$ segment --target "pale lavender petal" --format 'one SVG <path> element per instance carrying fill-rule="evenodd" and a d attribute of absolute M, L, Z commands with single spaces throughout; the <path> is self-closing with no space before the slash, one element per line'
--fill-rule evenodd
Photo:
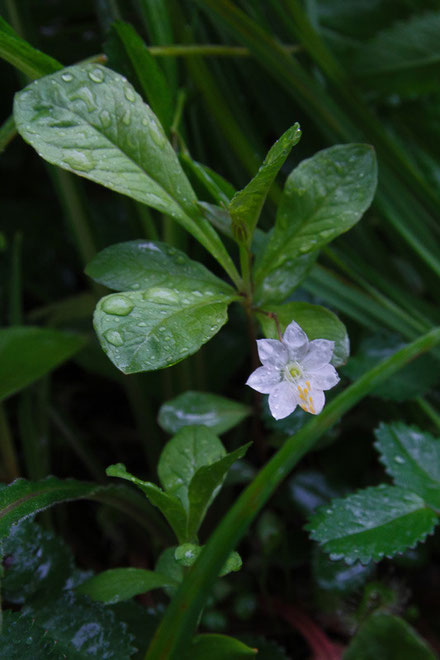
<path fill-rule="evenodd" d="M 320 369 L 315 371 L 310 372 L 310 374 L 306 374 L 308 378 L 311 383 L 312 388 L 317 388 L 321 390 L 327 390 L 333 387 L 338 383 L 340 379 L 335 368 L 331 364 L 327 364 Z"/>
<path fill-rule="evenodd" d="M 281 375 L 280 371 L 271 367 L 263 366 L 257 368 L 249 377 L 246 384 L 258 392 L 266 394 L 271 392 L 275 385 L 279 383 L 281 379 Z"/>
<path fill-rule="evenodd" d="M 263 365 L 278 368 L 285 366 L 288 361 L 288 352 L 286 347 L 279 340 L 271 339 L 261 339 L 257 341 L 257 345 L 259 357 Z"/>
<path fill-rule="evenodd" d="M 320 413 L 324 407 L 325 401 L 325 396 L 323 391 L 318 389 L 312 389 L 309 394 L 309 412 L 316 415 Z"/>
<path fill-rule="evenodd" d="M 305 370 L 313 372 L 322 368 L 322 367 L 330 362 L 333 352 L 335 343 L 336 342 L 324 339 L 316 339 L 309 343 L 307 354 L 304 357 L 301 362 L 302 365 Z"/>
<path fill-rule="evenodd" d="M 275 386 L 269 395 L 269 407 L 273 417 L 278 420 L 286 417 L 294 411 L 296 407 L 296 399 L 294 386 L 286 381 L 283 381 Z"/>
<path fill-rule="evenodd" d="M 306 351 L 308 340 L 306 333 L 302 329 L 294 320 L 287 327 L 283 336 L 283 341 L 287 346 L 289 353 L 289 358 L 292 360 L 297 360 L 302 358 Z"/>

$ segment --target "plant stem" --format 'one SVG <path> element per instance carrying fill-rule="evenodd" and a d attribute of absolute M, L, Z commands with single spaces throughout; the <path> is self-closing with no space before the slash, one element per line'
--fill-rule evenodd
<path fill-rule="evenodd" d="M 148 49 L 151 55 L 158 57 L 198 56 L 233 57 L 253 57 L 253 54 L 249 48 L 238 46 L 229 46 L 213 44 L 202 44 L 204 45 L 194 44 L 182 45 L 178 45 L 156 46 L 152 46 Z M 287 53 L 295 53 L 303 49 L 300 45 L 284 45 L 283 47 Z"/>
<path fill-rule="evenodd" d="M 440 342 L 440 328 L 434 328 L 369 371 L 329 403 L 321 414 L 315 417 L 294 436 L 289 437 L 284 445 L 271 459 L 241 495 L 214 532 L 190 572 L 185 578 L 171 602 L 146 655 L 145 660 L 177 659 L 184 656 L 197 623 L 198 616 L 208 596 L 213 583 L 227 555 L 244 535 L 255 517 L 275 490 L 304 455 L 314 446 L 318 439 L 348 411 L 377 386 L 408 363 Z"/>
<path fill-rule="evenodd" d="M 417 404 L 418 404 L 420 408 L 434 424 L 440 432 L 440 416 L 430 403 L 422 397 L 417 397 L 415 400 Z"/>
<path fill-rule="evenodd" d="M 4 121 L 0 128 L 0 154 L 6 147 L 10 143 L 17 133 L 13 116 L 12 115 Z"/>

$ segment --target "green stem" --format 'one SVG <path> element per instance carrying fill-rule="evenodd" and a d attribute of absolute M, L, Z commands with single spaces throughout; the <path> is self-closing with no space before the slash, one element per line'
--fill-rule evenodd
<path fill-rule="evenodd" d="M 434 424 L 440 432 L 440 416 L 430 403 L 425 399 L 421 397 L 417 397 L 415 400 L 417 404 L 418 404 L 420 408 Z"/>
<path fill-rule="evenodd" d="M 234 57 L 253 57 L 253 53 L 249 48 L 238 46 L 229 46 L 213 44 L 205 44 L 201 45 L 195 44 L 182 45 L 157 46 L 152 46 L 148 49 L 151 55 L 159 57 L 197 56 Z M 283 48 L 288 53 L 295 53 L 303 49 L 300 45 L 284 45 Z"/>
<path fill-rule="evenodd" d="M 17 133 L 13 116 L 12 115 L 4 121 L 0 128 L 0 153 L 4 150 L 9 143 L 10 143 Z"/>
<path fill-rule="evenodd" d="M 227 555 L 237 544 L 244 535 L 255 517 L 275 490 L 304 455 L 314 446 L 318 439 L 348 411 L 377 386 L 408 363 L 440 342 L 440 328 L 434 328 L 369 371 L 327 405 L 322 413 L 315 417 L 294 436 L 289 437 L 283 446 L 266 465 L 241 495 L 212 535 L 191 571 L 185 578 L 171 602 L 146 655 L 145 660 L 158 660 L 182 658 L 187 650 L 201 610 L 208 596 L 213 583 Z"/>

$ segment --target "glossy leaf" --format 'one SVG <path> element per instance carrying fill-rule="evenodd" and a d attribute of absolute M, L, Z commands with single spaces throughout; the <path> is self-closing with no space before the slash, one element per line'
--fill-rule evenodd
<path fill-rule="evenodd" d="M 187 534 L 188 539 L 191 539 L 197 532 L 202 522 L 208 507 L 218 492 L 228 471 L 234 462 L 244 456 L 251 443 L 248 443 L 213 463 L 202 467 L 196 472 L 190 483 L 188 491 L 189 508 Z"/>
<path fill-rule="evenodd" d="M 55 330 L 29 326 L 0 328 L 0 362 L 2 366 L 0 374 L 0 400 L 17 392 L 43 376 L 70 358 L 86 344 L 83 337 Z"/>
<path fill-rule="evenodd" d="M 167 576 L 156 572 L 137 568 L 128 567 L 126 568 L 117 568 L 104 571 L 92 577 L 79 585 L 76 589 L 76 593 L 90 597 L 94 601 L 99 601 L 112 604 L 129 599 L 137 595 L 150 591 L 154 589 L 177 585 L 176 582 Z"/>
<path fill-rule="evenodd" d="M 440 512 L 440 440 L 428 433 L 402 423 L 397 422 L 390 424 L 381 424 L 375 432 L 377 440 L 375 445 L 381 455 L 380 461 L 385 465 L 387 473 L 392 476 L 396 484 L 418 494 L 430 506 Z"/>
<path fill-rule="evenodd" d="M 55 477 L 48 477 L 42 481 L 32 482 L 22 479 L 17 479 L 8 486 L 0 490 L 0 538 L 7 536 L 11 526 L 30 516 L 56 504 L 73 500 L 93 497 L 105 489 L 104 487 L 71 479 L 62 480 Z"/>
<path fill-rule="evenodd" d="M 129 291 L 104 297 L 99 302 L 94 313 L 94 326 L 103 349 L 114 364 L 126 374 L 154 370 L 170 366 L 195 353 L 201 346 L 212 338 L 227 321 L 227 306 L 235 297 L 223 292 L 213 286 L 199 282 L 196 290 L 185 281 L 181 281 L 179 288 L 166 286 L 155 286 L 142 291 Z"/>
<path fill-rule="evenodd" d="M 374 151 L 370 146 L 361 144 L 349 144 L 335 146 L 321 151 L 298 165 L 288 177 L 277 215 L 276 223 L 265 252 L 257 262 L 255 272 L 256 281 L 258 285 L 273 271 L 283 266 L 286 261 L 291 261 L 300 255 L 308 254 L 317 250 L 357 223 L 371 203 L 376 188 L 377 170 Z"/>
<path fill-rule="evenodd" d="M 4 610 L 2 614 L 2 629 L 0 633 L 0 660 L 64 660 L 65 656 L 63 652 L 59 647 L 55 639 L 48 637 L 47 632 L 36 624 L 32 616 L 9 610 Z"/>
<path fill-rule="evenodd" d="M 398 660 L 406 658 L 413 660 L 435 660 L 436 656 L 426 643 L 406 621 L 387 612 L 378 612 L 371 615 L 360 627 L 344 654 L 344 660 L 379 660 L 379 658 L 388 658 L 392 660 Z"/>
<path fill-rule="evenodd" d="M 212 429 L 213 433 L 222 434 L 234 427 L 250 414 L 249 406 L 218 395 L 205 392 L 188 391 L 162 405 L 159 411 L 158 422 L 163 429 L 170 433 L 175 433 L 183 427 L 191 425 L 203 425 Z"/>
<path fill-rule="evenodd" d="M 160 241 L 135 240 L 112 245 L 99 252 L 85 269 L 86 274 L 97 282 L 117 291 L 131 290 L 135 291 L 148 289 L 152 287 L 164 286 L 170 288 L 179 288 L 183 284 L 185 288 L 198 290 L 200 285 L 211 288 L 220 293 L 233 293 L 233 289 L 225 282 L 214 275 L 204 266 L 200 263 L 190 259 L 185 253 Z"/>
<path fill-rule="evenodd" d="M 224 659 L 233 660 L 246 657 L 254 657 L 257 653 L 257 649 L 248 646 L 242 642 L 234 638 L 219 634 L 202 634 L 194 637 L 191 644 L 191 647 L 188 653 L 188 660 L 205 660 L 208 658 L 211 660 L 226 660 Z"/>
<path fill-rule="evenodd" d="M 318 250 L 283 260 L 276 266 L 266 273 L 265 277 L 256 285 L 255 294 L 255 298 L 256 304 L 266 307 L 267 302 L 272 303 L 282 303 L 294 292 L 307 276 L 314 265 L 319 254 Z M 257 243 L 259 250 L 262 245 L 261 237 L 254 235 L 254 239 L 261 242 Z"/>
<path fill-rule="evenodd" d="M 303 302 L 290 302 L 283 305 L 265 305 L 263 310 L 275 314 L 278 319 L 282 334 L 292 320 L 296 321 L 307 334 L 309 341 L 321 338 L 332 340 L 336 343 L 331 363 L 335 366 L 339 366 L 347 361 L 350 345 L 346 327 L 335 314 L 323 307 Z M 260 322 L 265 336 L 269 338 L 278 339 L 277 327 L 274 319 L 265 314 L 259 313 L 258 318 Z"/>
<path fill-rule="evenodd" d="M 201 426 L 189 426 L 181 429 L 165 446 L 161 454 L 157 468 L 160 481 L 165 490 L 180 500 L 184 508 L 188 513 L 189 507 L 188 491 L 193 478 L 200 468 L 214 463 L 226 455 L 226 451 L 218 437 L 208 428 Z M 209 505 L 209 501 L 205 504 Z"/>
<path fill-rule="evenodd" d="M 165 492 L 155 484 L 137 478 L 128 472 L 122 463 L 118 463 L 110 466 L 106 470 L 107 475 L 113 477 L 118 477 L 130 481 L 142 490 L 151 503 L 159 509 L 165 517 L 175 533 L 180 542 L 186 541 L 186 527 L 187 517 L 186 512 L 179 499 L 172 495 Z"/>
<path fill-rule="evenodd" d="M 150 206 L 176 219 L 214 255 L 232 276 L 237 272 L 217 234 L 206 220 L 202 219 L 197 206 L 197 199 L 159 122 L 152 111 L 124 78 L 110 69 L 90 63 L 73 66 L 34 82 L 15 96 L 14 116 L 18 131 L 27 142 L 32 145 L 45 160 Z"/>
<path fill-rule="evenodd" d="M 253 232 L 257 224 L 266 197 L 275 178 L 294 145 L 298 143 L 301 136 L 299 124 L 297 123 L 287 130 L 271 148 L 257 173 L 245 188 L 236 193 L 229 204 L 229 211 L 232 221 L 232 228 L 236 240 L 241 243 L 250 244 Z"/>
<path fill-rule="evenodd" d="M 322 545 L 323 550 L 328 553 L 332 559 L 344 558 L 347 563 L 352 563 L 358 560 L 365 564 L 372 560 L 377 561 L 384 557 L 391 557 L 425 539 L 433 530 L 437 522 L 437 517 L 433 511 L 427 508 L 423 500 L 417 495 L 397 487 L 387 486 L 380 486 L 366 489 L 343 499 L 334 500 L 328 507 L 322 507 L 311 519 L 306 528 L 311 532 L 311 537 Z"/>
<path fill-rule="evenodd" d="M 178 564 L 184 567 L 190 567 L 194 564 L 201 552 L 204 546 L 200 546 L 192 543 L 186 543 L 176 547 L 174 554 L 175 559 Z M 219 573 L 219 577 L 222 577 L 232 572 L 235 572 L 241 569 L 242 565 L 242 561 L 240 556 L 237 552 L 233 551 L 229 555 Z"/>

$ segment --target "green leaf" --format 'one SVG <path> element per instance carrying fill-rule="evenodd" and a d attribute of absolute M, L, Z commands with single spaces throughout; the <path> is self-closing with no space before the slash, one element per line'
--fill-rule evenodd
<path fill-rule="evenodd" d="M 360 627 L 344 654 L 344 660 L 378 660 L 383 658 L 389 660 L 402 660 L 407 658 L 413 660 L 435 660 L 435 655 L 426 643 L 408 623 L 400 618 L 384 612 L 378 612 L 371 615 Z"/>
<path fill-rule="evenodd" d="M 321 151 L 298 165 L 288 177 L 277 215 L 276 223 L 265 251 L 255 266 L 255 278 L 258 286 L 273 271 L 283 267 L 286 262 L 293 261 L 299 256 L 314 252 L 356 224 L 371 203 L 375 192 L 377 177 L 377 168 L 374 150 L 370 146 L 361 144 L 350 144 L 335 146 Z"/>
<path fill-rule="evenodd" d="M 30 516 L 56 504 L 73 500 L 93 497 L 106 489 L 102 486 L 70 479 L 63 480 L 52 477 L 48 477 L 42 481 L 32 482 L 22 479 L 17 479 L 8 486 L 0 490 L 0 538 L 7 536 L 11 526 Z"/>
<path fill-rule="evenodd" d="M 335 346 L 331 363 L 335 366 L 340 366 L 347 361 L 349 354 L 349 339 L 345 326 L 336 315 L 324 307 L 303 302 L 290 302 L 283 305 L 265 305 L 263 310 L 277 315 L 282 334 L 292 320 L 296 321 L 306 333 L 310 341 L 319 338 L 329 339 L 335 342 Z M 274 319 L 259 312 L 258 317 L 266 337 L 278 339 L 277 327 Z"/>
<path fill-rule="evenodd" d="M 397 485 L 417 493 L 430 506 L 440 512 L 440 440 L 428 433 L 401 423 L 397 422 L 390 424 L 381 424 L 375 432 L 377 440 L 375 445 L 381 455 L 380 460 L 385 466 L 387 472 L 394 480 Z"/>
<path fill-rule="evenodd" d="M 169 134 L 174 112 L 172 96 L 165 77 L 155 59 L 150 53 L 145 43 L 130 24 L 118 20 L 111 24 L 109 39 L 117 40 L 124 51 L 137 78 L 140 86 L 153 111 L 159 119 L 166 133 Z"/>
<path fill-rule="evenodd" d="M 211 660 L 234 660 L 245 657 L 254 657 L 257 653 L 257 649 L 249 647 L 242 642 L 234 638 L 219 634 L 202 634 L 194 637 L 191 644 L 191 647 L 188 653 L 188 660 L 205 660 L 208 658 Z"/>
<path fill-rule="evenodd" d="M 160 555 L 155 566 L 155 571 L 165 575 L 178 584 L 181 582 L 184 576 L 184 568 L 175 560 L 175 547 L 168 547 Z M 176 592 L 176 587 L 166 587 L 164 588 L 170 597 Z"/>
<path fill-rule="evenodd" d="M 267 195 L 272 184 L 280 169 L 289 155 L 291 150 L 298 142 L 301 136 L 299 124 L 297 123 L 287 130 L 271 148 L 254 178 L 248 183 L 246 187 L 235 194 L 229 205 L 229 211 L 232 221 L 232 227 L 235 238 L 241 243 L 249 245 Z"/>
<path fill-rule="evenodd" d="M 2 593 L 5 600 L 11 603 L 22 604 L 30 599 L 38 598 L 39 603 L 55 598 L 62 590 L 67 580 L 74 571 L 73 557 L 69 547 L 51 531 L 44 530 L 32 520 L 23 520 L 19 525 L 13 526 L 9 534 L 2 542 L 2 553 L 4 560 L 4 575 L 2 579 Z"/>
<path fill-rule="evenodd" d="M 258 649 L 258 660 L 290 660 L 290 659 L 285 650 L 272 640 L 267 639 L 261 636 L 253 634 L 247 634 L 245 635 L 240 635 L 241 641 L 253 647 Z"/>
<path fill-rule="evenodd" d="M 4 610 L 2 614 L 3 622 L 2 629 L 0 635 L 0 660 L 64 660 L 66 657 L 63 652 L 59 647 L 56 640 L 47 636 L 47 632 L 37 625 L 33 617 L 29 615 L 25 616 L 19 612 L 13 612 L 10 610 Z"/>
<path fill-rule="evenodd" d="M 414 398 L 425 393 L 435 384 L 439 382 L 440 376 L 437 370 L 432 368 L 432 358 L 428 356 L 421 356 L 407 365 L 396 374 L 388 379 L 382 384 L 373 390 L 372 395 L 377 396 L 386 400 L 403 401 Z M 367 371 L 383 360 L 402 348 L 406 344 L 399 335 L 392 333 L 386 333 L 382 331 L 361 341 L 358 351 L 349 360 L 342 372 L 355 382 Z"/>
<path fill-rule="evenodd" d="M 155 484 L 138 479 L 128 472 L 122 463 L 118 463 L 110 466 L 106 470 L 106 474 L 111 477 L 118 477 L 130 481 L 141 489 L 152 504 L 160 509 L 175 533 L 180 543 L 184 542 L 186 538 L 187 515 L 185 510 L 178 498 L 165 492 Z"/>
<path fill-rule="evenodd" d="M 192 181 L 197 181 L 200 187 L 210 195 L 217 204 L 221 204 L 228 205 L 230 200 L 235 195 L 235 190 L 233 186 L 220 175 L 210 168 L 196 161 L 185 151 L 179 153 L 179 158 L 186 173 Z"/>
<path fill-rule="evenodd" d="M 370 487 L 343 499 L 334 500 L 328 507 L 323 507 L 313 516 L 306 527 L 311 533 L 311 537 L 322 545 L 323 550 L 329 554 L 332 559 L 344 558 L 347 563 L 352 563 L 358 560 L 365 564 L 372 560 L 378 561 L 384 557 L 391 557 L 425 539 L 433 530 L 438 520 L 434 512 L 427 508 L 423 500 L 417 495 L 397 487 L 387 486 Z"/>
<path fill-rule="evenodd" d="M 37 380 L 70 358 L 84 346 L 85 342 L 84 337 L 55 330 L 29 326 L 13 327 L 0 329 L 0 361 L 2 366 L 0 378 L 0 400 L 6 398 Z"/>
<path fill-rule="evenodd" d="M 112 362 L 126 374 L 155 370 L 170 366 L 197 352 L 199 348 L 213 337 L 228 320 L 227 312 L 228 304 L 233 301 L 234 297 L 201 283 L 196 290 L 188 287 L 182 282 L 179 289 L 165 286 L 157 286 L 141 291 L 126 291 L 122 294 L 112 294 L 100 300 L 94 313 L 94 326 L 102 347 Z"/>
<path fill-rule="evenodd" d="M 226 455 L 226 451 L 223 445 L 214 432 L 203 426 L 188 426 L 181 429 L 165 446 L 160 456 L 157 469 L 160 481 L 164 489 L 170 494 L 178 498 L 187 512 L 189 511 L 188 491 L 193 478 L 200 468 L 214 463 Z"/>
<path fill-rule="evenodd" d="M 198 290 L 200 285 L 211 288 L 220 293 L 233 294 L 233 289 L 225 282 L 214 275 L 200 263 L 192 260 L 183 252 L 160 241 L 133 240 L 109 246 L 96 255 L 92 261 L 86 267 L 85 271 L 88 276 L 111 289 L 119 291 L 130 290 L 144 290 L 153 287 L 164 286 L 168 288 L 180 288 L 182 284 L 188 289 Z"/>
<path fill-rule="evenodd" d="M 318 250 L 305 254 L 299 255 L 291 259 L 283 260 L 280 264 L 269 271 L 256 287 L 255 292 L 255 301 L 257 305 L 266 306 L 266 301 L 273 303 L 281 303 L 293 293 L 307 276 L 314 265 L 319 254 Z M 255 232 L 254 238 L 258 238 Z M 258 244 L 259 249 L 262 244 Z"/>
<path fill-rule="evenodd" d="M 7 61 L 31 79 L 35 79 L 63 68 L 62 65 L 54 59 L 30 45 L 27 41 L 23 40 L 19 36 L 4 19 L 0 15 L 0 57 Z"/>
<path fill-rule="evenodd" d="M 196 472 L 190 483 L 188 492 L 189 508 L 187 536 L 190 539 L 195 536 L 202 522 L 209 505 L 217 494 L 228 471 L 234 462 L 243 457 L 252 443 L 248 443 L 213 463 L 202 467 Z"/>
<path fill-rule="evenodd" d="M 73 66 L 34 82 L 15 96 L 14 116 L 19 133 L 45 160 L 150 206 L 172 217 L 183 225 L 223 266 L 233 279 L 238 275 L 234 265 L 214 229 L 201 217 L 196 197 L 162 128 L 154 114 L 128 82 L 112 70 L 92 63 Z"/>
<path fill-rule="evenodd" d="M 129 599 L 137 595 L 159 588 L 171 586 L 178 586 L 176 582 L 167 576 L 156 572 L 137 568 L 128 567 L 112 569 L 99 573 L 81 584 L 76 589 L 76 593 L 88 596 L 94 601 L 99 601 L 112 604 Z"/>
<path fill-rule="evenodd" d="M 176 547 L 174 554 L 175 559 L 178 564 L 184 567 L 190 567 L 194 564 L 201 552 L 204 546 L 200 546 L 192 543 L 186 543 Z M 219 573 L 219 577 L 222 577 L 232 572 L 236 572 L 242 568 L 242 560 L 240 556 L 237 552 L 233 551 L 229 555 L 222 568 Z"/>
<path fill-rule="evenodd" d="M 205 392 L 187 391 L 162 405 L 159 411 L 158 422 L 163 429 L 170 433 L 175 433 L 183 427 L 191 425 L 203 425 L 210 428 L 217 434 L 222 434 L 234 427 L 250 414 L 250 408 L 243 404 L 221 396 Z"/>

